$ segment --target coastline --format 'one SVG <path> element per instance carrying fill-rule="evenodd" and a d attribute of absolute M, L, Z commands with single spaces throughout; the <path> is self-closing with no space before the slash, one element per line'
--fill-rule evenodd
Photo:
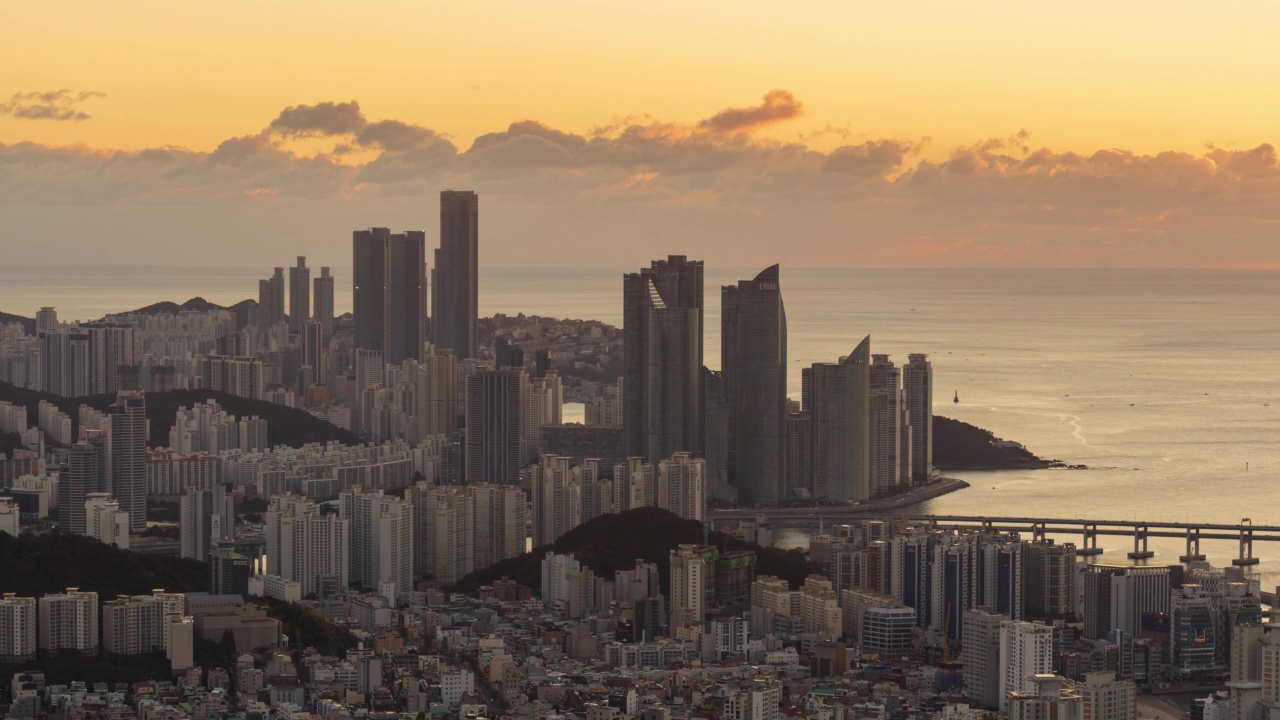
<path fill-rule="evenodd" d="M 969 482 L 956 478 L 950 478 L 945 476 L 901 494 L 870 500 L 849 506 L 860 511 L 873 512 L 897 510 L 967 488 L 971 486 Z"/>

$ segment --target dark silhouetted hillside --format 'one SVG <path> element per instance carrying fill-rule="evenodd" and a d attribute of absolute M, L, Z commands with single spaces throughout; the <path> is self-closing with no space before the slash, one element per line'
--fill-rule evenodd
<path fill-rule="evenodd" d="M 206 312 L 212 310 L 228 309 L 208 301 L 201 297 L 196 296 L 180 304 L 169 301 L 163 301 L 134 310 L 121 313 L 111 313 L 108 317 L 127 315 L 149 315 L 176 314 L 182 311 Z"/>
<path fill-rule="evenodd" d="M 541 562 L 546 552 L 571 553 L 600 577 L 612 579 L 614 571 L 632 569 L 637 558 L 657 564 L 665 591 L 669 578 L 669 553 L 680 544 L 702 543 L 702 525 L 695 521 L 685 520 L 661 508 L 647 507 L 595 518 L 571 531 L 552 544 L 468 575 L 453 588 L 457 591 L 469 592 L 507 576 L 534 589 L 541 588 Z M 722 550 L 754 550 L 758 555 L 757 575 L 774 575 L 787 580 L 793 588 L 798 588 L 809 574 L 816 572 L 799 551 L 789 551 L 746 543 L 718 532 L 711 532 L 708 543 Z"/>
<path fill-rule="evenodd" d="M 34 335 L 36 331 L 36 322 L 34 318 L 29 318 L 22 316 L 0 312 L 0 325 L 5 324 L 17 323 L 22 325 L 26 334 L 30 335 Z"/>
<path fill-rule="evenodd" d="M 935 415 L 933 421 L 933 465 L 940 470 L 990 469 L 1035 469 L 1064 466 L 1061 461 L 1042 459 L 1019 445 L 1001 444 L 1007 442 L 988 431 L 961 421 Z"/>
<path fill-rule="evenodd" d="M 21 596 L 35 597 L 60 592 L 69 587 L 98 592 L 101 599 L 112 599 L 118 595 L 150 594 L 153 589 L 163 589 L 170 592 L 199 592 L 207 590 L 207 566 L 202 562 L 170 556 L 141 555 L 119 549 L 84 536 L 54 533 L 40 536 L 25 535 L 15 538 L 5 533 L 0 534 L 0 593 L 15 593 Z"/>
<path fill-rule="evenodd" d="M 168 446 L 168 434 L 179 408 L 186 407 L 208 400 L 215 400 L 229 413 L 238 417 L 258 416 L 268 421 L 268 440 L 273 445 L 281 444 L 297 447 L 310 442 L 336 441 L 349 444 L 359 443 L 358 436 L 315 417 L 304 411 L 271 403 L 208 390 L 175 390 L 166 392 L 146 394 L 147 416 L 151 423 L 148 443 L 150 447 Z M 46 399 L 72 418 L 73 434 L 78 434 L 78 407 L 83 403 L 104 411 L 116 401 L 113 395 L 99 395 L 71 398 L 18 388 L 0 381 L 0 400 L 27 407 L 29 424 L 35 425 L 38 403 Z"/>

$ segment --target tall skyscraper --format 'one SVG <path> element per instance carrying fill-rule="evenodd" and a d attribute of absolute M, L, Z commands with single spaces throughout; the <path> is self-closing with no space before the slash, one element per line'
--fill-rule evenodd
<path fill-rule="evenodd" d="M 119 501 L 121 510 L 128 513 L 131 532 L 140 533 L 146 529 L 147 515 L 146 457 L 147 441 L 146 401 L 142 394 L 131 392 L 120 392 L 116 401 L 108 410 L 111 427 L 109 442 L 110 471 L 108 478 L 108 491 Z"/>
<path fill-rule="evenodd" d="M 354 339 L 356 349 L 379 350 L 389 364 L 400 364 L 405 358 L 420 360 L 423 350 L 423 330 L 425 323 L 425 233 L 416 230 L 393 235 L 387 227 L 353 232 L 353 266 Z"/>
<path fill-rule="evenodd" d="M 485 482 L 490 483 L 515 484 L 519 481 L 519 470 L 522 466 L 522 435 L 524 396 L 528 386 L 525 371 L 517 369 L 494 370 L 480 369 L 466 376 L 466 450 L 465 471 L 468 484 Z"/>
<path fill-rule="evenodd" d="M 306 258 L 298 255 L 296 266 L 289 268 L 289 323 L 290 333 L 301 334 L 306 322 L 311 318 L 310 303 L 310 270 L 306 265 Z"/>
<path fill-rule="evenodd" d="M 36 315 L 36 334 L 40 335 L 53 330 L 58 327 L 58 315 L 55 307 L 45 306 L 40 308 Z"/>
<path fill-rule="evenodd" d="M 91 393 L 102 394 L 114 393 L 121 389 L 119 381 L 121 367 L 134 365 L 134 328 L 130 326 L 103 323 L 85 327 L 89 337 L 89 351 L 91 366 Z"/>
<path fill-rule="evenodd" d="M 925 354 L 910 354 L 908 363 L 903 369 L 903 382 L 911 429 L 912 456 L 911 460 L 914 485 L 927 482 L 932 464 L 932 425 L 933 415 L 932 408 L 933 386 L 932 367 Z"/>
<path fill-rule="evenodd" d="M 284 319 L 285 301 L 285 293 L 284 270 L 281 266 L 273 269 L 273 276 L 259 281 L 259 321 L 264 327 L 269 327 Z"/>
<path fill-rule="evenodd" d="M 901 372 L 889 359 L 888 355 L 873 355 L 870 373 L 871 475 L 870 485 L 872 494 L 877 495 L 894 491 L 903 482 L 910 483 L 910 478 L 902 479 L 901 474 L 903 467 L 900 455 L 903 447 L 901 422 L 904 416 L 905 397 L 901 385 Z"/>
<path fill-rule="evenodd" d="M 475 563 L 476 517 L 476 499 L 468 487 L 436 486 L 426 482 L 420 482 L 408 491 L 414 508 L 415 540 L 417 548 L 416 571 L 419 575 L 429 577 L 441 585 L 453 584 L 469 573 L 481 567 Z"/>
<path fill-rule="evenodd" d="M 452 350 L 460 360 L 475 357 L 478 347 L 477 325 L 478 313 L 478 196 L 473 191 L 457 191 L 445 190 L 440 194 L 440 248 L 436 250 L 432 290 L 432 318 L 434 343 L 438 347 Z"/>
<path fill-rule="evenodd" d="M 684 256 L 670 256 L 665 260 L 653 261 L 650 267 L 623 276 L 624 306 L 624 445 L 627 456 L 641 456 L 654 464 L 680 450 L 702 454 L 703 415 L 700 383 L 703 364 L 702 326 L 703 314 L 703 262 L 689 260 Z"/>
<path fill-rule="evenodd" d="M 568 457 L 549 454 L 543 456 L 538 464 L 534 465 L 531 482 L 533 517 L 533 542 L 535 547 L 549 545 L 582 523 L 582 490 L 577 469 L 572 467 Z"/>
<path fill-rule="evenodd" d="M 814 497 L 842 501 L 864 500 L 870 495 L 870 338 L 866 337 L 853 352 L 838 363 L 818 363 L 807 369 L 806 398 L 810 405 L 805 408 L 811 415 L 813 484 L 812 493 Z"/>
<path fill-rule="evenodd" d="M 322 323 L 325 338 L 331 337 L 333 333 L 334 307 L 334 278 L 330 275 L 330 267 L 321 267 L 321 275 L 314 279 L 314 306 L 312 318 Z"/>
<path fill-rule="evenodd" d="M 85 504 L 90 494 L 102 492 L 106 488 L 107 465 L 106 435 L 100 431 L 88 430 L 86 440 L 73 444 L 68 453 L 68 458 L 59 481 L 59 528 L 63 533 L 82 534 L 86 532 Z"/>
<path fill-rule="evenodd" d="M 235 521 L 234 499 L 221 484 L 209 489 L 203 489 L 191 486 L 180 499 L 180 555 L 184 558 L 190 558 L 203 562 L 210 562 L 210 554 L 220 541 L 233 540 Z"/>
<path fill-rule="evenodd" d="M 417 438 L 420 440 L 433 435 L 447 435 L 455 432 L 458 427 L 457 378 L 458 370 L 456 358 L 450 350 L 434 349 L 416 369 L 415 417 L 417 425 Z"/>
<path fill-rule="evenodd" d="M 84 396 L 92 393 L 92 367 L 89 334 L 81 329 L 65 328 L 54 328 L 40 335 L 40 387 L 43 391 L 68 397 Z"/>
<path fill-rule="evenodd" d="M 728 413 L 729 452 L 728 471 L 730 482 L 738 489 L 738 502 L 746 506 L 777 505 L 784 497 L 785 420 L 787 409 L 787 324 L 779 282 L 779 265 L 774 265 L 760 272 L 753 280 L 722 288 L 722 368 Z"/>

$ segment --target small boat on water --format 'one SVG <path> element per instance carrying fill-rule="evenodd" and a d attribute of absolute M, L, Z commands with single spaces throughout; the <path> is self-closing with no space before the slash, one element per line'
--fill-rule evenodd
<path fill-rule="evenodd" d="M 958 390 L 957 390 L 954 397 L 953 401 L 955 404 L 959 404 Z"/>

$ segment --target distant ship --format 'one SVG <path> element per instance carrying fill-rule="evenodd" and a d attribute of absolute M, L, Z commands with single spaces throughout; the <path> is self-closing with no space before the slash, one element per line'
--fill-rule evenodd
<path fill-rule="evenodd" d="M 959 403 L 958 390 L 957 390 L 955 394 L 953 402 L 957 405 Z"/>

